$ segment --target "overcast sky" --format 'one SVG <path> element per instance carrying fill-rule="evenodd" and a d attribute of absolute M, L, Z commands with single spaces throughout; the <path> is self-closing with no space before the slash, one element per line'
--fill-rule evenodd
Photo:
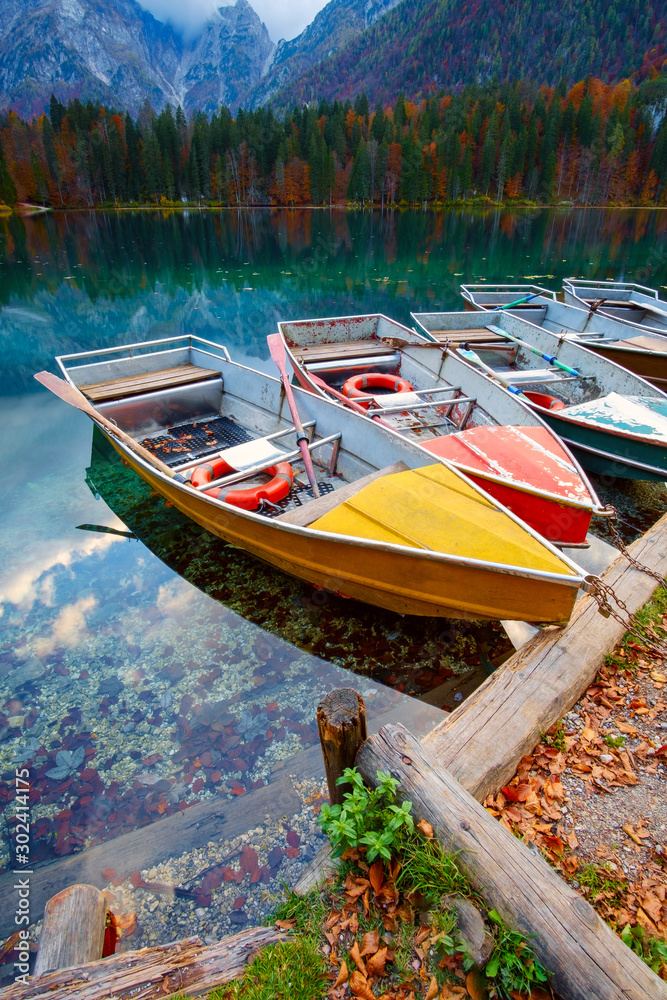
<path fill-rule="evenodd" d="M 273 41 L 277 41 L 281 38 L 290 39 L 299 34 L 313 19 L 316 13 L 324 6 L 327 0 L 273 0 L 248 0 L 265 24 Z M 229 4 L 221 4 L 221 0 L 156 0 L 140 0 L 144 8 L 150 10 L 157 19 L 164 21 L 169 21 L 176 27 L 188 33 L 194 33 L 219 6 Z"/>

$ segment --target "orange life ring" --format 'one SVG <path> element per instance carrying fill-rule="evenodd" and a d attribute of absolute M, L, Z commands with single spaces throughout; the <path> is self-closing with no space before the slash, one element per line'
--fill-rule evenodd
<path fill-rule="evenodd" d="M 256 510 L 264 499 L 275 503 L 288 495 L 293 485 L 293 471 L 290 463 L 282 462 L 263 470 L 266 474 L 272 477 L 267 483 L 254 487 L 243 489 L 230 488 L 225 491 L 225 487 L 202 491 L 206 494 L 222 501 L 247 510 Z M 224 460 L 196 467 L 190 480 L 193 486 L 203 485 L 228 472 L 234 471 Z"/>
<path fill-rule="evenodd" d="M 566 404 L 561 400 L 545 393 L 533 392 L 523 392 L 529 401 L 545 409 L 554 411 L 566 408 Z"/>
<path fill-rule="evenodd" d="M 347 379 L 342 388 L 343 394 L 352 399 L 369 394 L 368 390 L 377 389 L 388 389 L 396 393 L 413 391 L 413 387 L 408 380 L 388 374 L 371 372 L 366 374 L 358 374 Z M 364 401 L 359 404 L 366 408 L 370 407 L 370 401 Z"/>

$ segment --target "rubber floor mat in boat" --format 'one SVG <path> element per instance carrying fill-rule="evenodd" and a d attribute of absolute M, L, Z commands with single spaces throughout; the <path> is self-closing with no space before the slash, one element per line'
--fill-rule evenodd
<path fill-rule="evenodd" d="M 273 517 L 283 513 L 287 510 L 295 509 L 314 499 L 312 487 L 305 485 L 295 485 L 287 496 L 270 507 L 266 507 L 258 512 L 270 517 Z M 334 490 L 334 486 L 330 483 L 322 482 L 318 482 L 319 491 L 321 496 L 327 495 Z"/>
<path fill-rule="evenodd" d="M 183 463 L 212 454 L 233 446 L 246 443 L 252 440 L 252 436 L 228 417 L 221 416 L 177 425 L 154 437 L 143 439 L 141 443 L 149 450 L 169 466 L 174 468 Z"/>

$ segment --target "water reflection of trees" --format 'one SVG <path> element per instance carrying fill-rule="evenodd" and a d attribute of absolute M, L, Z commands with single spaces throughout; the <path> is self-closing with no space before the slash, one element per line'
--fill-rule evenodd
<path fill-rule="evenodd" d="M 254 349 L 280 318 L 383 310 L 406 322 L 412 309 L 461 307 L 458 285 L 466 280 L 519 281 L 528 276 L 556 289 L 567 275 L 641 280 L 644 284 L 663 285 L 667 282 L 667 253 L 661 250 L 667 230 L 667 213 L 640 209 L 517 210 L 464 209 L 435 211 L 249 210 L 96 213 L 86 212 L 4 218 L 0 223 L 0 305 L 23 308 L 23 317 L 1 312 L 4 346 L 17 367 L 47 363 L 54 353 L 179 332 L 195 332 L 218 339 L 223 331 L 232 344 Z M 28 306 L 42 312 L 31 324 Z M 143 324 L 136 319 L 142 308 L 147 316 Z"/>

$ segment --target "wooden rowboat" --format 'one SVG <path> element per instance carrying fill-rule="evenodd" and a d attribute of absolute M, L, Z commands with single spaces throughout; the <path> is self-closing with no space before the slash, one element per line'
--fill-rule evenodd
<path fill-rule="evenodd" d="M 501 384 L 522 396 L 559 435 L 587 469 L 615 477 L 660 481 L 667 480 L 667 395 L 638 376 L 568 339 L 560 337 L 507 311 L 497 311 L 484 313 L 482 322 L 490 335 L 501 338 L 485 347 L 478 342 L 465 357 Z M 438 342 L 456 344 L 460 354 L 467 329 L 479 330 L 480 313 L 453 312 L 412 314 L 425 338 Z"/>
<path fill-rule="evenodd" d="M 284 322 L 278 324 L 298 380 L 303 387 L 330 399 L 335 392 L 338 399 L 350 379 L 379 376 L 406 381 L 409 392 L 366 392 L 366 412 L 439 457 L 446 459 L 555 545 L 584 546 L 592 514 L 606 514 L 583 470 L 551 429 L 529 407 L 465 363 L 450 350 L 426 345 L 416 332 L 384 316 L 377 314 Z M 348 405 L 362 409 L 358 400 L 347 400 Z"/>
<path fill-rule="evenodd" d="M 573 341 L 637 374 L 664 391 L 667 387 L 667 327 L 663 331 L 644 325 L 637 325 L 622 317 L 619 310 L 613 315 L 569 295 L 564 281 L 565 303 L 558 302 L 554 292 L 532 285 L 473 285 L 461 286 L 466 309 L 485 311 L 499 308 L 526 319 L 559 336 Z"/>
<path fill-rule="evenodd" d="M 316 500 L 304 482 L 299 448 L 294 445 L 294 428 L 280 381 L 231 361 L 225 349 L 193 336 L 59 357 L 57 361 L 69 384 L 43 372 L 38 378 L 76 406 L 81 392 L 88 401 L 82 405 L 134 471 L 169 502 L 206 529 L 284 571 L 318 586 L 395 612 L 446 617 L 563 621 L 569 617 L 578 588 L 591 586 L 583 571 L 456 471 L 401 436 L 298 387 L 293 391 L 301 418 L 310 438 L 308 449 L 316 465 L 321 496 Z M 229 495 L 228 487 L 249 488 L 251 478 L 274 464 L 291 463 L 295 482 L 281 503 L 263 502 L 257 510 L 243 509 L 211 494 Z M 195 469 L 221 461 L 234 470 L 196 488 L 190 481 Z"/>
<path fill-rule="evenodd" d="M 660 299 L 656 289 L 630 282 L 604 281 L 594 281 L 583 279 L 570 278 L 563 281 L 564 302 L 587 310 L 594 309 L 597 314 L 621 321 L 641 328 L 646 331 L 667 334 L 667 301 Z"/>

